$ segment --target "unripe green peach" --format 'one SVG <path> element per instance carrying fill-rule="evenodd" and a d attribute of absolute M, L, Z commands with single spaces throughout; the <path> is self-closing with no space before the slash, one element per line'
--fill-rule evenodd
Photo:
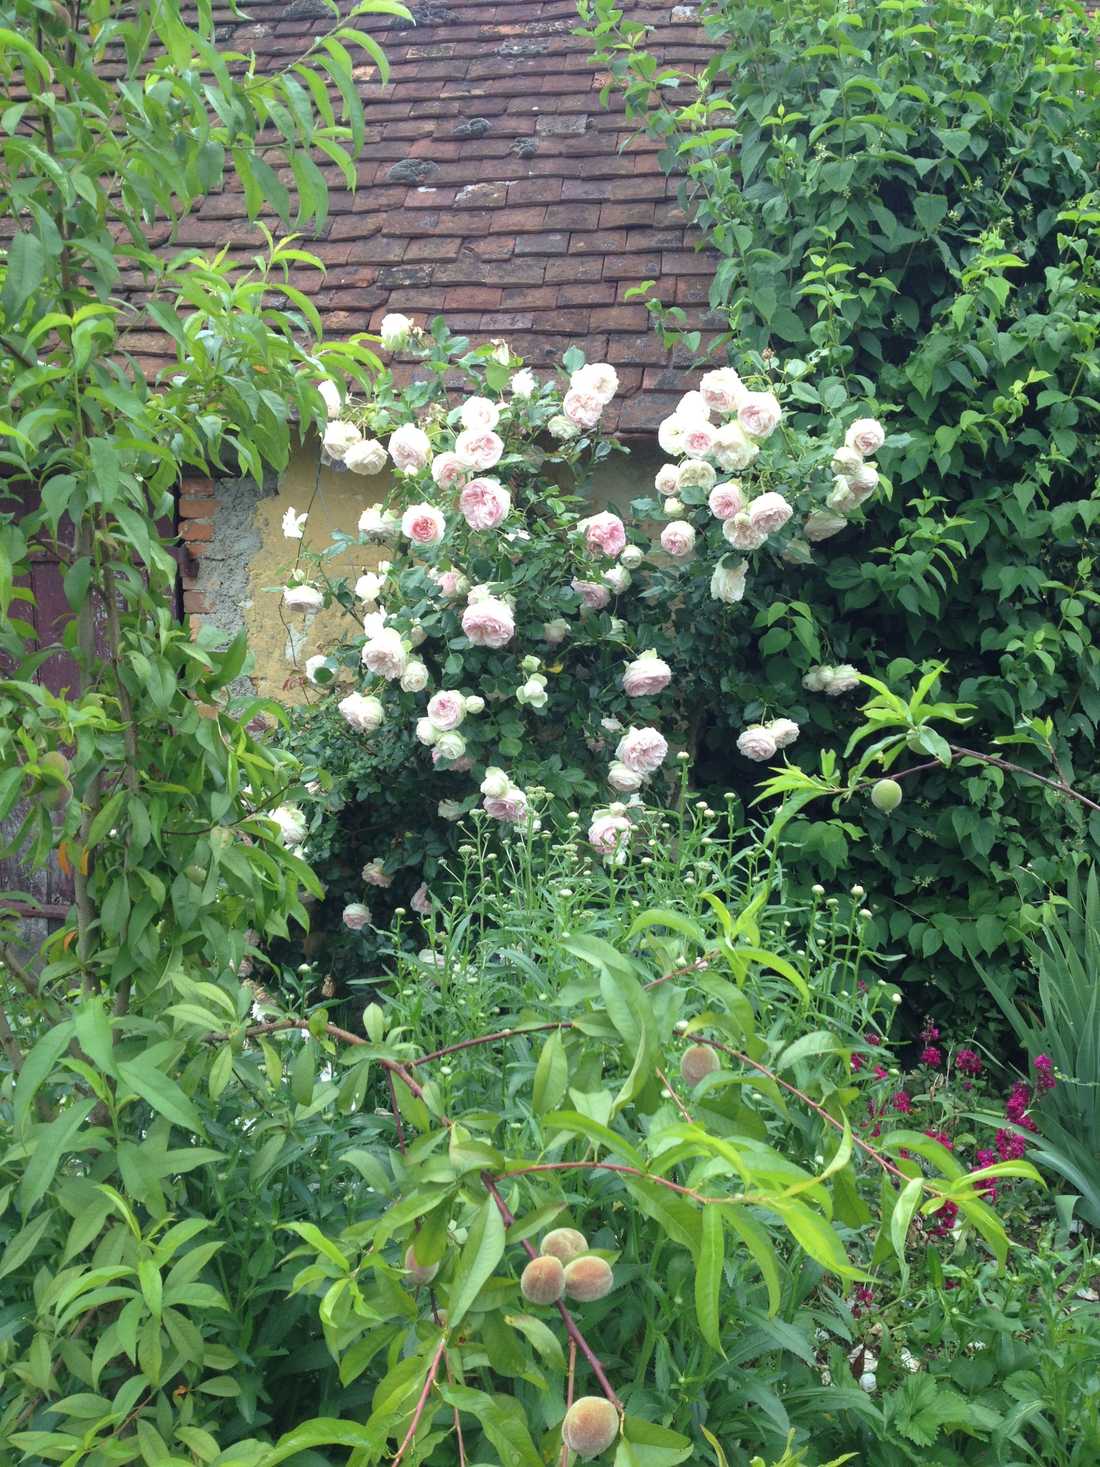
<path fill-rule="evenodd" d="M 528 1263 L 521 1276 L 520 1287 L 525 1298 L 536 1304 L 549 1305 L 560 1299 L 564 1290 L 564 1268 L 559 1258 L 552 1256 L 536 1257 Z"/>
<path fill-rule="evenodd" d="M 568 1264 L 571 1260 L 588 1250 L 588 1242 L 584 1235 L 574 1228 L 563 1227 L 551 1231 L 544 1238 L 540 1250 L 543 1255 L 557 1257 L 563 1264 Z"/>
<path fill-rule="evenodd" d="M 877 781 L 871 791 L 871 802 L 879 810 L 885 813 L 890 813 L 900 804 L 903 794 L 901 786 L 897 781 L 888 778 Z"/>
<path fill-rule="evenodd" d="M 405 1269 L 409 1275 L 418 1285 L 430 1283 L 438 1273 L 440 1266 L 438 1262 L 430 1265 L 421 1265 L 416 1261 L 414 1248 L 411 1244 L 406 1251 L 404 1262 Z"/>
<path fill-rule="evenodd" d="M 59 779 L 67 779 L 70 771 L 70 764 L 66 756 L 59 751 L 47 751 L 38 762 L 42 767 L 50 770 L 57 775 Z"/>
<path fill-rule="evenodd" d="M 184 868 L 184 873 L 188 880 L 193 884 L 200 885 L 205 882 L 207 873 L 203 867 L 197 863 L 192 863 Z"/>
<path fill-rule="evenodd" d="M 44 806 L 49 809 L 58 809 L 72 798 L 72 786 L 66 781 L 61 783 L 50 783 L 41 791 L 40 798 Z"/>
<path fill-rule="evenodd" d="M 610 1402 L 603 1397 L 587 1396 L 574 1401 L 562 1422 L 561 1433 L 564 1444 L 582 1458 L 592 1458 L 601 1454 L 612 1444 L 619 1432 L 619 1414 Z"/>
<path fill-rule="evenodd" d="M 582 1302 L 590 1302 L 600 1299 L 610 1292 L 614 1281 L 613 1270 L 604 1259 L 593 1256 L 575 1258 L 565 1267 L 564 1274 L 565 1291 L 572 1298 Z"/>
<path fill-rule="evenodd" d="M 704 1044 L 696 1044 L 685 1050 L 681 1060 L 681 1074 L 684 1082 L 693 1087 L 699 1083 L 704 1077 L 712 1073 L 720 1067 L 719 1057 L 713 1049 Z"/>

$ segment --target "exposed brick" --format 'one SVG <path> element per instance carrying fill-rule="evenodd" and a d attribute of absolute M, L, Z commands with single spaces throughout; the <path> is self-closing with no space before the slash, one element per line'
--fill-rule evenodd
<path fill-rule="evenodd" d="M 494 212 L 490 226 L 490 232 L 511 234 L 535 232 L 542 229 L 546 210 L 540 207 L 506 208 Z"/>
<path fill-rule="evenodd" d="M 502 305 L 502 294 L 506 295 L 510 292 L 503 292 L 499 289 L 482 286 L 463 285 L 449 288 L 444 294 L 443 303 L 444 309 L 461 309 L 470 310 L 479 308 L 494 309 Z"/>
<path fill-rule="evenodd" d="M 193 590 L 185 590 L 183 594 L 183 608 L 185 613 L 189 615 L 203 613 L 207 613 L 211 611 L 208 598 L 205 593 Z"/>
<path fill-rule="evenodd" d="M 563 255 L 568 252 L 570 236 L 564 233 L 552 233 L 548 232 L 520 236 L 516 241 L 516 254 Z"/>
<path fill-rule="evenodd" d="M 212 497 L 198 497 L 190 496 L 180 498 L 178 505 L 178 513 L 181 519 L 190 520 L 208 518 L 212 516 L 217 506 L 217 500 Z"/>
<path fill-rule="evenodd" d="M 190 548 L 197 542 L 207 542 L 213 539 L 214 527 L 212 520 L 201 521 L 189 520 L 181 526 L 181 534 Z"/>
<path fill-rule="evenodd" d="M 184 476 L 180 482 L 180 493 L 193 499 L 213 497 L 214 489 L 213 480 L 207 477 L 191 476 Z"/>

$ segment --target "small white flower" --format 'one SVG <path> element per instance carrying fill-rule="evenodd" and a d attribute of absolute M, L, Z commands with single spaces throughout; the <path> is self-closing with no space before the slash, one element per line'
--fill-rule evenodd
<path fill-rule="evenodd" d="M 388 350 L 397 351 L 407 343 L 413 328 L 412 320 L 401 313 L 389 313 L 383 317 L 379 332 L 382 343 Z"/>
<path fill-rule="evenodd" d="M 308 518 L 308 511 L 298 514 L 292 506 L 287 508 L 283 515 L 282 522 L 283 537 L 290 539 L 302 539 L 305 525 Z"/>
<path fill-rule="evenodd" d="M 532 397 L 537 387 L 537 382 L 532 372 L 524 367 L 512 375 L 509 385 L 512 395 L 521 400 L 526 400 Z"/>

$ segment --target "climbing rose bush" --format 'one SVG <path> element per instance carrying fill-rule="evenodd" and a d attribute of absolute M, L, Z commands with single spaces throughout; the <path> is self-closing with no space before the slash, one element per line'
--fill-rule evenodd
<path fill-rule="evenodd" d="M 693 375 L 657 435 L 668 462 L 624 504 L 592 505 L 592 473 L 620 449 L 604 428 L 620 384 L 614 367 L 569 350 L 560 369 L 542 374 L 522 364 L 504 342 L 472 347 L 436 322 L 429 333 L 413 322 L 383 336 L 419 363 L 419 380 L 402 389 L 385 373 L 369 402 L 349 402 L 338 383 L 321 384 L 331 417 L 323 442 L 326 463 L 364 478 L 365 504 L 357 526 L 319 555 L 303 551 L 282 598 L 289 615 L 335 601 L 349 613 L 348 639 L 308 659 L 309 679 L 358 739 L 374 747 L 387 772 L 374 793 L 358 778 L 355 797 L 396 805 L 390 849 L 350 852 L 347 901 L 364 895 L 358 874 L 366 853 L 388 877 L 409 868 L 398 899 L 431 877 L 444 845 L 439 825 L 459 826 L 473 812 L 508 827 L 554 814 L 578 819 L 594 852 L 614 863 L 627 860 L 636 812 L 680 787 L 676 756 L 691 757 L 691 729 L 706 677 L 750 618 L 754 568 L 767 556 L 796 571 L 815 556 L 814 543 L 841 532 L 889 487 L 871 456 L 883 446 L 886 431 L 863 407 L 839 419 L 788 400 L 807 365 L 753 358 L 751 376 L 723 367 Z M 735 738 L 744 763 L 770 761 L 798 738 L 799 724 L 786 706 L 768 706 L 765 699 Z M 834 698 L 858 686 L 854 667 L 821 663 L 801 681 L 808 693 Z M 359 545 L 364 571 L 350 582 L 327 575 L 328 559 Z M 393 474 L 381 498 L 368 481 L 388 463 Z M 288 538 L 303 534 L 303 514 L 290 508 L 285 521 Z M 318 801 L 329 812 L 347 793 Z"/>

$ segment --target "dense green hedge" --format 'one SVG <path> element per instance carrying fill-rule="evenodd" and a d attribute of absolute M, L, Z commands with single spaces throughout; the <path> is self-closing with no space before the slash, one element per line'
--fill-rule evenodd
<path fill-rule="evenodd" d="M 663 69 L 647 50 L 647 35 L 602 0 L 585 14 L 591 37 L 638 121 L 666 138 L 665 165 L 684 169 L 683 198 L 720 257 L 710 303 L 730 323 L 729 351 L 767 350 L 813 363 L 812 383 L 794 383 L 792 398 L 841 410 L 849 397 L 876 399 L 898 446 L 880 455 L 893 484 L 892 502 L 831 543 L 799 588 L 815 625 L 845 659 L 903 682 L 912 663 L 946 661 L 945 694 L 977 705 L 964 742 L 988 748 L 998 737 L 1018 735 L 1012 758 L 1100 794 L 1095 748 L 1100 709 L 1096 552 L 1100 295 L 1100 99 L 1096 29 L 1077 7 L 906 0 L 858 8 L 831 0 L 718 0 L 700 12 L 717 50 L 700 87 Z M 928 778 L 892 818 L 845 810 L 848 827 L 818 822 L 795 828 L 814 869 L 857 879 L 882 899 L 887 944 L 904 955 L 906 977 L 929 979 L 966 1006 L 978 999 L 974 961 L 1010 968 L 1044 889 L 1100 843 L 1100 816 L 1086 818 L 1037 784 L 988 770 L 975 778 L 951 771 Z M 788 568 L 777 568 L 770 625 L 756 628 L 756 671 L 796 695 L 797 653 Z M 836 744 L 848 714 L 813 706 L 807 731 L 821 748 Z M 791 754 L 813 762 L 816 753 L 805 737 Z M 654 301 L 651 309 L 674 329 L 679 323 Z"/>

